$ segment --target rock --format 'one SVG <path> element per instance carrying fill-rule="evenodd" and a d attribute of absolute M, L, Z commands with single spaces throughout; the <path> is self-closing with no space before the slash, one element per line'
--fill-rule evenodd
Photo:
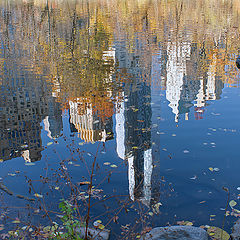
<path fill-rule="evenodd" d="M 232 230 L 232 234 L 230 236 L 232 240 L 240 240 L 240 219 L 237 221 L 236 221 L 234 225 Z"/>
<path fill-rule="evenodd" d="M 207 232 L 203 229 L 198 227 L 188 226 L 173 226 L 169 227 L 158 227 L 153 229 L 148 233 L 144 236 L 141 237 L 141 240 L 175 240 L 173 239 L 182 240 L 207 240 L 208 236 Z"/>
<path fill-rule="evenodd" d="M 89 239 L 100 240 L 108 240 L 110 235 L 110 231 L 106 229 L 101 230 L 97 229 L 88 228 L 88 237 Z M 85 235 L 85 227 L 81 227 L 76 230 L 77 231 L 78 231 L 80 235 L 80 237 L 84 239 Z"/>

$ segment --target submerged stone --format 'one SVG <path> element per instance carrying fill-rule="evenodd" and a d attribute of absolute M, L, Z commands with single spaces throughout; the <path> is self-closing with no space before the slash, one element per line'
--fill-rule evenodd
<path fill-rule="evenodd" d="M 158 227 L 153 229 L 148 233 L 141 238 L 141 240 L 175 240 L 173 239 L 180 240 L 207 240 L 208 236 L 207 232 L 203 229 L 198 227 L 188 226 L 172 226 L 170 227 Z"/>
<path fill-rule="evenodd" d="M 230 235 L 232 240 L 240 240 L 240 219 L 237 221 L 236 221 L 234 225 L 232 230 L 232 234 Z"/>
<path fill-rule="evenodd" d="M 110 231 L 106 229 L 100 230 L 101 229 L 96 229 L 88 228 L 88 239 L 101 240 L 108 240 L 110 235 Z M 85 236 L 85 227 L 81 227 L 76 230 L 79 232 L 81 238 L 84 238 Z"/>

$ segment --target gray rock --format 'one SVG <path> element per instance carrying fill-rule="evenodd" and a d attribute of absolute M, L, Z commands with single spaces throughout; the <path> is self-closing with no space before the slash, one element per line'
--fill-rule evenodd
<path fill-rule="evenodd" d="M 198 227 L 188 226 L 172 226 L 170 227 L 158 227 L 151 230 L 151 231 L 141 238 L 141 240 L 175 240 L 173 239 L 182 240 L 207 240 L 208 236 L 207 232 L 203 229 Z"/>
<path fill-rule="evenodd" d="M 88 228 L 88 237 L 89 239 L 100 240 L 108 240 L 110 235 L 110 231 L 106 229 L 100 230 L 96 229 Z M 81 227 L 77 229 L 78 233 L 79 231 L 80 237 L 84 239 L 85 235 L 85 227 Z"/>
<path fill-rule="evenodd" d="M 230 235 L 232 240 L 240 240 L 240 220 L 238 220 L 234 225 L 232 230 L 232 234 Z"/>

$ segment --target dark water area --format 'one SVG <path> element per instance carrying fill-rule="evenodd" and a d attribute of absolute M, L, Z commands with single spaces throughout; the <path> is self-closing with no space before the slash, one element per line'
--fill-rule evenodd
<path fill-rule="evenodd" d="M 58 174 L 66 172 L 73 183 L 77 183 L 80 189 L 78 198 L 82 217 L 86 215 L 87 191 L 88 184 L 78 184 L 90 180 L 92 165 L 95 161 L 93 180 L 94 189 L 90 214 L 90 224 L 99 219 L 112 231 L 113 239 L 126 237 L 121 226 L 126 226 L 139 233 L 145 227 L 173 225 L 180 221 L 190 221 L 195 226 L 205 225 L 222 227 L 227 201 L 227 193 L 222 187 L 229 188 L 230 199 L 237 203 L 235 207 L 228 206 L 224 229 L 229 233 L 234 222 L 239 218 L 240 190 L 239 174 L 240 134 L 240 109 L 239 70 L 236 64 L 240 49 L 239 38 L 240 6 L 238 1 L 211 0 L 189 1 L 114 1 L 77 1 L 1 1 L 0 8 L 0 171 L 1 183 L 14 194 L 1 190 L 1 233 L 16 226 L 14 219 L 20 219 L 20 227 L 30 223 L 46 225 L 50 224 L 45 211 L 37 209 L 40 204 L 45 206 L 54 221 L 61 222 L 57 215 L 60 199 L 71 200 L 71 182 Z M 35 190 L 29 190 L 29 178 Z M 30 203 L 26 198 L 32 198 L 36 201 Z M 144 219 L 144 223 L 139 224 L 138 219 Z M 16 194 L 24 196 L 21 200 Z M 28 203 L 34 208 L 28 209 Z"/>

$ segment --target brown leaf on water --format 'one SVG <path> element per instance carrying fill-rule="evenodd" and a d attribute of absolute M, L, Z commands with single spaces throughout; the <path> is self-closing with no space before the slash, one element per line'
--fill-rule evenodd
<path fill-rule="evenodd" d="M 82 185 L 90 185 L 90 182 L 88 181 L 82 181 L 84 182 L 79 182 L 80 187 Z"/>
<path fill-rule="evenodd" d="M 194 224 L 192 222 L 188 221 L 178 221 L 177 224 L 180 225 L 187 226 L 191 226 Z"/>
<path fill-rule="evenodd" d="M 118 216 L 114 216 L 113 218 L 113 222 L 118 223 L 117 220 L 120 218 Z"/>

